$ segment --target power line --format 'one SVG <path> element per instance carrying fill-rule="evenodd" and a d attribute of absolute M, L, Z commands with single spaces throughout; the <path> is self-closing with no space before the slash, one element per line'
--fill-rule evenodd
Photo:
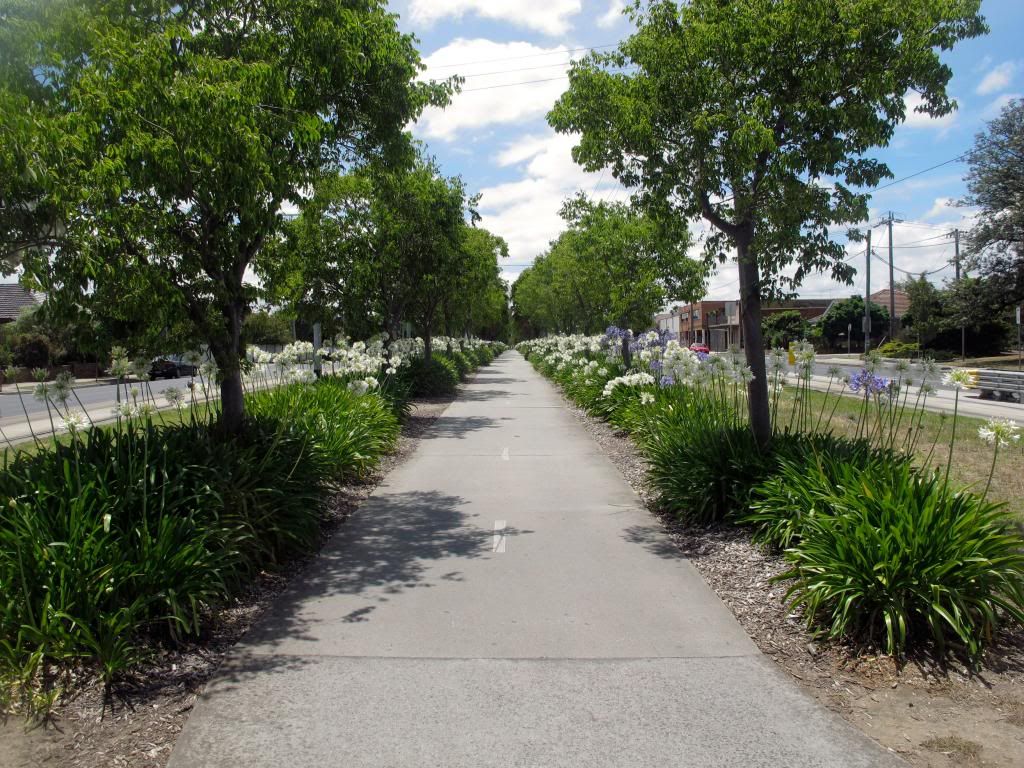
<path fill-rule="evenodd" d="M 570 59 L 569 61 L 537 66 L 500 70 L 495 70 L 490 72 L 466 74 L 460 76 L 465 79 L 514 73 L 560 67 L 567 67 L 574 62 Z"/>
<path fill-rule="evenodd" d="M 521 56 L 505 57 L 452 64 L 448 64 L 432 66 L 428 66 L 427 71 L 438 69 L 448 69 L 481 64 L 520 60 L 535 58 L 546 56 L 561 55 L 585 51 L 594 51 L 617 47 L 618 43 L 596 46 L 582 47 L 571 49 L 549 51 L 544 53 L 530 54 Z"/>
<path fill-rule="evenodd" d="M 502 84 L 459 90 L 456 95 L 472 92 L 526 85 L 551 82 L 568 79 L 569 75 L 565 74 L 556 77 Z M 625 70 L 620 70 L 616 71 L 611 71 L 612 74 L 619 74 L 625 72 Z"/>
<path fill-rule="evenodd" d="M 894 265 L 893 268 L 897 271 L 912 277 L 922 277 L 936 274 L 945 270 L 952 266 L 952 263 L 948 263 L 938 269 L 922 272 L 915 272 L 903 269 Z M 872 256 L 888 266 L 888 260 L 872 248 Z"/>

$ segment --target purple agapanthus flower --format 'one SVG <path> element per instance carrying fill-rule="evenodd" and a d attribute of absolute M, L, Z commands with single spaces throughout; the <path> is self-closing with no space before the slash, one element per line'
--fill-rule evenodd
<path fill-rule="evenodd" d="M 889 380 L 883 377 L 877 375 L 863 368 L 861 371 L 851 376 L 849 382 L 849 388 L 854 392 L 860 392 L 863 390 L 866 394 L 870 395 L 887 393 L 889 389 Z"/>
<path fill-rule="evenodd" d="M 654 359 L 648 362 L 649 369 L 653 372 L 657 372 L 662 370 L 663 364 L 661 360 Z"/>
<path fill-rule="evenodd" d="M 696 353 L 695 353 L 701 362 L 705 362 L 710 356 L 708 353 L 702 352 L 698 352 Z"/>
<path fill-rule="evenodd" d="M 660 386 L 665 387 L 673 386 L 675 383 L 674 377 L 670 375 L 663 375 L 660 380 Z"/>

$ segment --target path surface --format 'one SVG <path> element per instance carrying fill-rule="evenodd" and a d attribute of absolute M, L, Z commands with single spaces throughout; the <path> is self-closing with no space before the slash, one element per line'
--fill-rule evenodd
<path fill-rule="evenodd" d="M 516 353 L 506 353 L 478 375 L 438 421 L 413 457 L 393 473 L 326 548 L 320 559 L 253 629 L 198 702 L 170 760 L 171 768 L 297 766 L 490 768 L 727 766 L 852 767 L 903 764 L 798 690 L 758 650 L 685 558 L 680 556 L 612 464 L 563 405 L 560 395 Z"/>

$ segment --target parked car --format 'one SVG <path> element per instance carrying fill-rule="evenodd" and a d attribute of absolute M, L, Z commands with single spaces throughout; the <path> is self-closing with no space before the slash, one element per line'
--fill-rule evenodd
<path fill-rule="evenodd" d="M 694 343 L 689 346 L 689 350 L 695 353 L 699 353 L 710 354 L 710 349 L 708 345 L 703 343 Z"/>
<path fill-rule="evenodd" d="M 188 362 L 182 356 L 169 356 L 157 358 L 152 362 L 150 370 L 150 378 L 155 379 L 163 378 L 170 379 L 177 378 L 183 376 L 193 376 L 197 374 L 198 370 L 196 366 Z"/>
<path fill-rule="evenodd" d="M 175 362 L 167 358 L 157 358 L 152 362 L 150 370 L 150 378 L 155 379 L 164 378 L 169 379 L 178 378 L 180 374 L 178 367 Z"/>

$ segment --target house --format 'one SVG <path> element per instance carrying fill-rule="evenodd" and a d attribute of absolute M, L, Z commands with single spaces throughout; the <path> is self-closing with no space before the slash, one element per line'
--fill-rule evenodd
<path fill-rule="evenodd" d="M 674 307 L 666 312 L 655 315 L 655 328 L 661 331 L 666 331 L 671 334 L 673 338 L 678 338 L 679 326 L 679 317 L 680 307 Z"/>
<path fill-rule="evenodd" d="M 696 343 L 709 344 L 711 323 L 717 320 L 724 311 L 726 301 L 702 301 L 695 303 L 683 305 L 676 308 L 678 315 L 678 337 L 679 343 L 685 346 Z"/>
<path fill-rule="evenodd" d="M 742 309 L 740 301 L 705 301 L 679 307 L 679 339 L 681 344 L 705 343 L 715 352 L 744 347 L 744 336 L 742 330 Z M 797 311 L 807 321 L 823 314 L 831 304 L 831 299 L 807 298 L 767 302 L 762 307 L 762 317 L 786 311 Z"/>
<path fill-rule="evenodd" d="M 872 293 L 870 297 L 871 302 L 885 308 L 888 312 L 892 306 L 895 310 L 894 315 L 897 321 L 901 321 L 910 309 L 910 298 L 908 294 L 898 289 L 892 292 L 892 286 Z"/>
<path fill-rule="evenodd" d="M 19 284 L 12 283 L 10 284 L 0 284 L 0 324 L 10 323 L 18 319 L 24 309 L 39 306 L 42 302 L 42 295 L 31 292 Z"/>

